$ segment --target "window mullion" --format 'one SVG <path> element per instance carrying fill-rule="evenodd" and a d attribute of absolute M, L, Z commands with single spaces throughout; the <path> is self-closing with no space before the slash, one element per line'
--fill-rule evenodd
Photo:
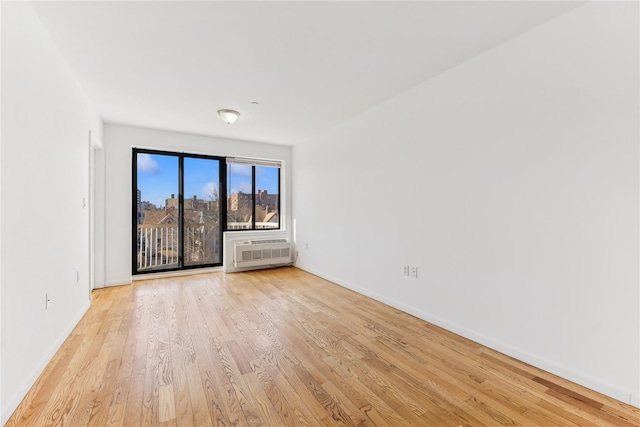
<path fill-rule="evenodd" d="M 256 228 L 256 167 L 254 164 L 252 167 L 252 194 L 251 198 L 252 202 L 252 229 L 255 230 Z"/>
<path fill-rule="evenodd" d="M 184 267 L 184 245 L 185 241 L 184 236 L 184 156 L 179 154 L 178 159 L 179 168 L 178 179 L 178 225 L 177 229 L 178 237 L 178 258 L 179 268 Z"/>
<path fill-rule="evenodd" d="M 229 195 L 227 185 L 227 175 L 229 166 L 226 162 L 222 162 L 219 171 L 219 175 L 220 189 L 218 199 L 219 210 L 220 220 L 220 226 L 222 230 L 226 231 L 230 228 L 228 226 L 227 207 L 227 203 Z"/>

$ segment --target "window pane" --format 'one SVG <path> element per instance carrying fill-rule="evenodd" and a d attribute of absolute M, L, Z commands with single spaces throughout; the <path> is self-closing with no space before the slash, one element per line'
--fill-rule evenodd
<path fill-rule="evenodd" d="M 279 228 L 279 168 L 263 166 L 256 166 L 255 171 L 255 186 L 256 190 L 255 201 L 256 229 L 266 229 Z"/>
<path fill-rule="evenodd" d="M 177 156 L 142 153 L 136 153 L 137 191 L 136 197 L 137 207 L 137 248 L 136 257 L 137 271 L 153 271 L 168 268 L 175 268 L 179 266 L 178 249 L 179 240 L 178 227 L 178 177 L 179 169 Z"/>
<path fill-rule="evenodd" d="M 240 164 L 227 164 L 227 229 L 231 230 L 238 229 L 252 229 L 252 166 Z"/>
<path fill-rule="evenodd" d="M 183 230 L 184 236 L 184 266 L 213 264 L 221 262 L 220 251 L 220 238 L 219 174 L 220 162 L 214 159 L 192 158 L 185 157 L 183 174 L 184 192 Z"/>

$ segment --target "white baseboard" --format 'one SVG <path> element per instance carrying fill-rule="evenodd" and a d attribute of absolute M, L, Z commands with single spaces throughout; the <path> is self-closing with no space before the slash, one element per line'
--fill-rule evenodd
<path fill-rule="evenodd" d="M 3 394 L 3 403 L 7 403 L 1 407 L 2 416 L 1 425 L 5 424 L 27 394 L 61 346 L 68 337 L 90 307 L 90 301 L 86 300 L 81 309 L 72 320 L 69 325 L 65 328 L 51 347 L 40 359 L 34 368 L 24 381 L 18 391 L 12 396 L 6 399 Z"/>
<path fill-rule="evenodd" d="M 582 373 L 514 347 L 489 337 L 485 336 L 413 307 L 386 297 L 335 277 L 334 277 L 296 263 L 296 267 L 344 287 L 393 307 L 485 346 L 551 373 L 625 403 L 640 407 L 640 398 L 637 392 L 632 392 L 589 376 Z"/>
<path fill-rule="evenodd" d="M 109 281 L 105 282 L 105 287 L 122 286 L 126 285 L 130 285 L 132 283 L 132 279 L 130 278 L 128 279 L 120 279 L 122 280 Z"/>

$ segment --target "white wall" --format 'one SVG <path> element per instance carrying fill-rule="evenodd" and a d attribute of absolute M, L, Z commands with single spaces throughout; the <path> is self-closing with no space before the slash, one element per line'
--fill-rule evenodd
<path fill-rule="evenodd" d="M 284 207 L 283 230 L 275 232 L 269 231 L 259 232 L 260 235 L 278 236 L 285 235 L 291 227 L 291 204 L 286 196 L 291 193 L 290 167 L 291 161 L 291 147 L 218 138 L 128 126 L 105 124 L 106 183 L 106 286 L 123 285 L 131 282 L 131 183 L 132 147 L 151 148 L 170 151 L 222 156 L 234 156 L 280 160 L 285 163 L 282 169 L 284 189 L 281 193 L 281 202 Z M 225 263 L 229 271 L 233 270 L 229 265 L 231 255 L 229 250 L 225 252 Z M 219 120 L 218 116 L 212 115 L 211 120 Z M 239 233 L 226 233 L 230 237 Z M 240 234 L 245 237 L 249 234 Z"/>
<path fill-rule="evenodd" d="M 639 405 L 640 320 L 639 315 L 639 190 L 638 3 L 597 3 L 584 5 L 370 110 L 315 139 L 315 145 L 294 147 L 294 214 L 300 251 L 299 266 L 511 355 L 624 401 Z M 418 266 L 419 279 L 402 277 L 402 264 Z"/>
<path fill-rule="evenodd" d="M 2 402 L 2 359 L 1 345 L 2 343 L 2 318 L 1 314 L 2 302 L 1 293 L 2 295 L 2 245 L 0 244 L 0 402 Z M 2 177 L 0 172 L 0 242 L 2 241 L 2 205 L 1 201 Z M 2 163 L 1 149 L 2 145 L 2 102 L 0 102 L 0 166 Z M 1 92 L 2 70 L 2 49 L 0 48 L 0 90 Z M 4 424 L 4 412 L 1 403 L 0 406 L 0 424 Z M 2 21 L 2 4 L 0 1 L 0 25 Z M 0 47 L 2 46 L 2 33 L 0 30 Z"/>
<path fill-rule="evenodd" d="M 2 424 L 6 421 L 69 333 L 89 307 L 88 246 L 88 210 L 82 208 L 82 198 L 88 196 L 89 131 L 100 137 L 102 125 L 90 102 L 49 38 L 30 6 L 25 2 L 2 2 L 2 77 L 2 130 L 1 186 L 2 200 L 0 227 L 2 231 L 1 251 L 2 257 L 1 285 L 2 289 L 1 316 L 1 362 Z M 45 310 L 45 296 L 48 292 L 51 299 L 50 309 Z M 80 271 L 80 281 L 76 280 L 76 271 Z"/>

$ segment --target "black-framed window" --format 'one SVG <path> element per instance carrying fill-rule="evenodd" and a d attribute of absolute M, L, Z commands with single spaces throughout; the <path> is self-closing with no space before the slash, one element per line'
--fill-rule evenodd
<path fill-rule="evenodd" d="M 281 228 L 280 209 L 280 188 L 281 176 L 280 169 L 282 165 L 278 162 L 262 161 L 248 159 L 226 158 L 227 204 L 227 213 L 226 230 L 246 230 L 277 229 Z"/>
<path fill-rule="evenodd" d="M 222 236 L 226 205 L 224 196 L 225 180 L 225 158 L 133 148 L 133 199 L 133 245 L 132 273 L 137 274 L 222 265 Z"/>
<path fill-rule="evenodd" d="M 132 187 L 132 273 L 137 274 L 222 265 L 222 232 L 229 230 L 265 230 L 281 229 L 280 196 L 281 166 L 280 162 L 189 154 L 137 148 L 133 148 Z"/>

